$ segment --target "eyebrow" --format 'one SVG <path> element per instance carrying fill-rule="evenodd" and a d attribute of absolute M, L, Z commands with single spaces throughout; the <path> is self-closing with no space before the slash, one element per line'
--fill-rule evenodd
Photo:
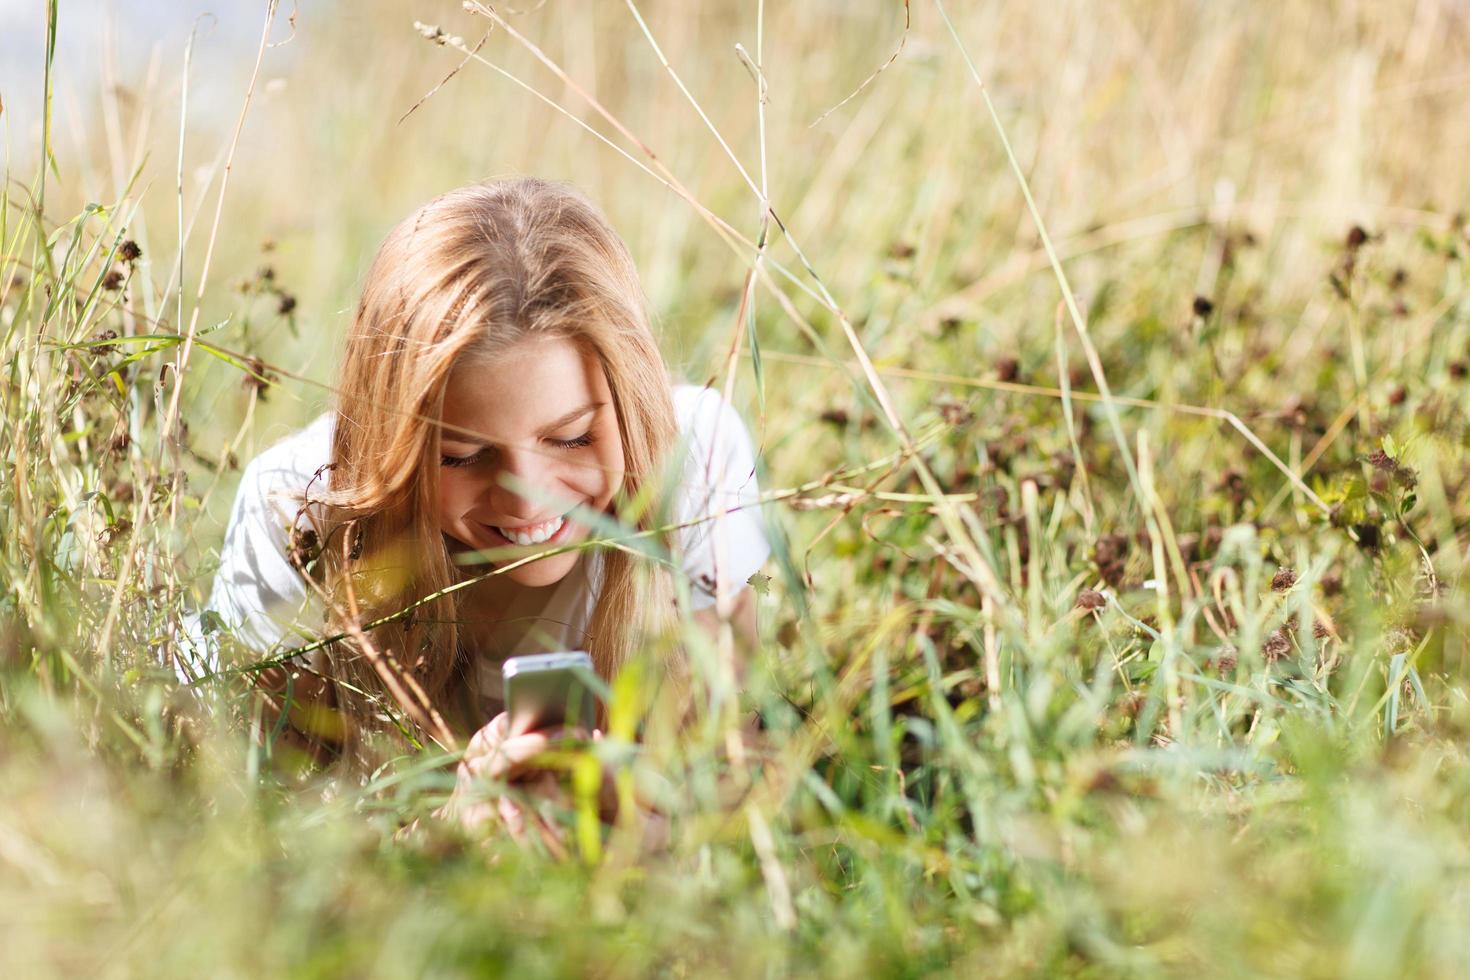
<path fill-rule="evenodd" d="M 544 436 L 586 416 L 603 406 L 605 402 L 591 402 L 560 417 L 543 428 L 538 435 Z M 444 425 L 440 439 L 468 445 L 489 445 L 480 438 L 459 427 Z"/>

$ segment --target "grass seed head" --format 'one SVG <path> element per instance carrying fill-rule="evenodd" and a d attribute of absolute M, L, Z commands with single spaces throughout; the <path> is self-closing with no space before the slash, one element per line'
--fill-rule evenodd
<path fill-rule="evenodd" d="M 1232 646 L 1227 645 L 1223 648 L 1216 662 L 1217 671 L 1222 676 L 1234 674 L 1238 664 L 1238 651 Z"/>
<path fill-rule="evenodd" d="M 1285 629 L 1278 629 L 1271 632 L 1266 638 L 1262 646 L 1262 650 L 1268 662 L 1277 662 L 1288 656 L 1291 650 L 1291 641 Z"/>
<path fill-rule="evenodd" d="M 1106 607 L 1106 597 L 1101 593 L 1091 589 L 1083 589 L 1078 595 L 1073 608 L 1089 611 L 1098 610 Z"/>

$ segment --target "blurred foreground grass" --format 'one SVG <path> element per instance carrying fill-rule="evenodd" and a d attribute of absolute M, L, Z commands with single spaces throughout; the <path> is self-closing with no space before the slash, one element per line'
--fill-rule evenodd
<path fill-rule="evenodd" d="M 6 481 L 0 491 L 4 594 L 0 599 L 0 967 L 6 975 L 924 974 L 1459 976 L 1470 957 L 1466 546 L 1470 546 L 1470 353 L 1467 11 L 1462 3 L 1139 3 L 955 4 L 956 31 L 986 84 L 1087 321 L 1086 342 L 1070 320 L 1000 138 L 935 5 L 918 2 L 897 59 L 831 114 L 900 46 L 901 5 L 734 5 L 652 5 L 635 11 L 750 178 L 749 184 L 666 71 L 629 7 L 554 2 L 506 19 L 567 73 L 552 73 L 502 27 L 421 108 L 398 120 L 465 57 L 412 29 L 414 17 L 473 49 L 490 22 L 451 5 L 377 3 L 280 12 L 233 157 L 233 116 L 190 114 L 180 140 L 182 50 L 103 66 L 102 99 L 59 98 L 50 136 L 56 167 L 41 175 L 41 133 L 20 133 L 0 211 Z M 670 783 L 671 844 L 650 857 L 614 834 L 570 862 L 471 841 L 436 823 L 404 842 L 393 831 L 441 802 L 448 780 L 425 759 L 403 758 L 365 787 L 302 772 L 271 743 L 239 685 L 213 681 L 188 694 L 173 679 L 178 616 L 204 599 L 239 463 L 322 407 L 360 272 L 380 236 L 407 210 L 445 188 L 511 170 L 573 179 L 605 207 L 634 250 L 673 364 L 690 380 L 720 379 L 724 355 L 749 326 L 736 393 L 762 449 L 783 549 L 762 602 L 763 666 L 746 702 L 765 716 L 772 746 L 720 799 L 718 726 L 648 760 Z M 700 203 L 755 241 L 761 185 L 835 304 L 774 228 L 749 325 L 736 318 L 753 249 L 723 241 L 691 206 L 577 125 L 578 119 L 652 165 L 587 104 L 581 88 L 646 144 Z M 193 54 L 190 98 L 247 91 L 254 49 L 223 61 L 205 39 Z M 840 327 L 847 318 L 943 497 L 902 454 Z M 735 43 L 765 70 L 765 109 Z M 559 113 L 495 72 L 493 64 L 566 107 Z"/>

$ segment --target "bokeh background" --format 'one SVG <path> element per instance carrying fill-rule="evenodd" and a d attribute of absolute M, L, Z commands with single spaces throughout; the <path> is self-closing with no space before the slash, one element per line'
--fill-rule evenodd
<path fill-rule="evenodd" d="M 1461 0 L 1123 0 L 734 3 L 532 1 L 496 8 L 527 44 L 456 3 L 0 3 L 0 125 L 8 169 L 0 254 L 11 485 L 0 500 L 6 559 L 0 745 L 0 888 L 6 973 L 208 975 L 978 973 L 1456 976 L 1466 963 L 1467 623 L 1470 181 L 1470 6 Z M 324 408 L 361 277 L 381 237 L 407 212 L 444 189 L 511 172 L 572 180 L 604 208 L 636 258 L 672 370 L 709 383 L 740 343 L 735 399 L 756 436 L 782 553 L 761 602 L 764 678 L 748 694 L 767 719 L 773 747 L 733 802 L 705 777 L 723 768 L 718 733 L 661 763 L 679 790 L 669 851 L 563 862 L 437 832 L 404 844 L 392 833 L 442 800 L 443 777 L 412 759 L 366 788 L 333 784 L 260 747 L 260 714 L 221 684 L 208 725 L 188 711 L 167 664 L 180 614 L 203 601 L 241 462 Z M 160 444 L 173 347 L 125 362 L 128 335 L 172 334 L 196 314 L 199 328 L 228 358 L 194 350 L 181 389 L 185 451 Z M 939 491 L 919 476 L 853 365 L 843 319 L 874 364 Z M 749 325 L 738 316 L 763 212 L 756 184 L 778 214 Z M 1074 324 L 1006 146 L 1010 145 L 1087 328 Z M 55 13 L 50 168 L 41 186 L 47 19 Z M 997 576 L 990 595 L 942 519 L 950 507 Z M 170 487 L 176 467 L 187 480 L 140 518 L 142 487 Z M 643 170 L 653 153 L 700 207 Z M 124 237 L 143 250 L 132 264 L 112 252 Z M 732 245 L 701 207 L 745 237 Z"/>

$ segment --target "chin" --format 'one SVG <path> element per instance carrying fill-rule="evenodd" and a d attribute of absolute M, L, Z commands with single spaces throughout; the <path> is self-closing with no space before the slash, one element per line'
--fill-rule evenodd
<path fill-rule="evenodd" d="M 565 577 L 575 566 L 580 554 L 575 552 L 569 552 L 527 564 L 505 572 L 504 577 L 522 586 L 533 588 L 551 586 Z"/>

